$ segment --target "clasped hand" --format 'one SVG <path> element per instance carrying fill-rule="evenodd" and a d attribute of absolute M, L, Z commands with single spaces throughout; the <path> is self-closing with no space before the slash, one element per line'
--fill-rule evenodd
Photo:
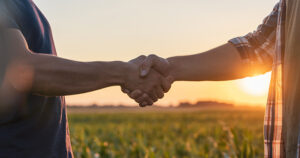
<path fill-rule="evenodd" d="M 163 98 L 165 93 L 169 91 L 173 82 L 173 78 L 170 74 L 170 66 L 169 62 L 165 59 L 154 55 L 147 56 L 140 56 L 128 62 L 131 68 L 129 72 L 125 72 L 127 77 L 124 83 L 121 87 L 123 92 L 127 94 L 131 98 L 137 102 L 141 107 L 150 106 L 159 99 Z"/>

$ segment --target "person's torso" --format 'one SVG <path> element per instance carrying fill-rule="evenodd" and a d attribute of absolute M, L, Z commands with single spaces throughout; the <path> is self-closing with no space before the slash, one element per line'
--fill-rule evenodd
<path fill-rule="evenodd" d="M 24 98 L 17 98 L 13 106 L 15 106 L 15 110 L 7 115 L 4 119 L 0 120 L 0 157 L 5 157 L 9 156 L 11 158 L 17 157 L 28 158 L 63 158 L 72 157 L 66 113 L 66 109 L 63 97 L 48 97 L 31 94 L 27 94 Z M 29 49 L 36 53 L 40 53 L 56 55 L 56 51 L 55 48 L 49 23 L 34 3 L 30 0 L 1 0 L 1 5 L 4 5 L 9 12 L 11 17 L 15 22 L 18 28 L 24 36 L 28 44 Z"/>

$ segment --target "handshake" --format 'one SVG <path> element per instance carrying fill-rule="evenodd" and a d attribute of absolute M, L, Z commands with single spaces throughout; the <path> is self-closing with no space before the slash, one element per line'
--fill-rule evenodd
<path fill-rule="evenodd" d="M 170 75 L 171 68 L 170 64 L 167 59 L 162 58 L 155 55 L 150 55 L 148 56 L 140 56 L 128 62 L 129 67 L 128 72 L 124 72 L 126 77 L 125 78 L 125 82 L 121 86 L 122 92 L 126 93 L 129 97 L 139 103 L 140 107 L 150 106 L 155 102 L 164 97 L 164 93 L 169 92 L 171 85 L 174 81 L 174 77 Z"/>

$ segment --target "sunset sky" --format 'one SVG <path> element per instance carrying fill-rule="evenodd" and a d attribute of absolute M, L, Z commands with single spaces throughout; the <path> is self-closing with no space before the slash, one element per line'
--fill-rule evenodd
<path fill-rule="evenodd" d="M 127 61 L 140 55 L 153 53 L 165 57 L 193 54 L 202 52 L 217 46 L 226 42 L 233 37 L 244 35 L 256 29 L 266 15 L 268 15 L 278 0 L 166 0 L 65 0 L 35 0 L 36 3 L 48 19 L 51 24 L 58 53 L 60 57 L 82 61 L 107 61 L 118 60 Z M 156 104 L 162 105 L 177 104 L 181 101 L 214 100 L 246 104 L 257 104 L 264 105 L 266 101 L 267 92 L 270 73 L 262 77 L 236 81 L 218 82 L 176 82 L 170 92 L 160 101 Z M 136 104 L 121 92 L 119 87 L 112 87 L 90 93 L 72 96 L 68 96 L 66 100 L 68 104 L 77 104 L 84 105 L 96 103 L 101 105 L 108 104 L 118 105 L 119 104 L 127 104 L 134 105 Z"/>

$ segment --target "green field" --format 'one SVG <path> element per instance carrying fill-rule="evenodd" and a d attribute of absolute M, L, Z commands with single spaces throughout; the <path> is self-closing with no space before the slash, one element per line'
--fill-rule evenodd
<path fill-rule="evenodd" d="M 135 111 L 99 112 L 94 111 L 81 113 L 79 112 L 69 114 L 69 119 L 71 136 L 74 155 L 77 158 L 108 158 L 112 157 L 121 158 L 199 158 L 204 157 L 211 158 L 226 157 L 224 158 L 263 157 L 263 117 L 264 111 L 261 109 L 253 109 L 239 108 L 237 109 L 215 110 L 211 109 L 201 110 L 177 110 Z"/>

